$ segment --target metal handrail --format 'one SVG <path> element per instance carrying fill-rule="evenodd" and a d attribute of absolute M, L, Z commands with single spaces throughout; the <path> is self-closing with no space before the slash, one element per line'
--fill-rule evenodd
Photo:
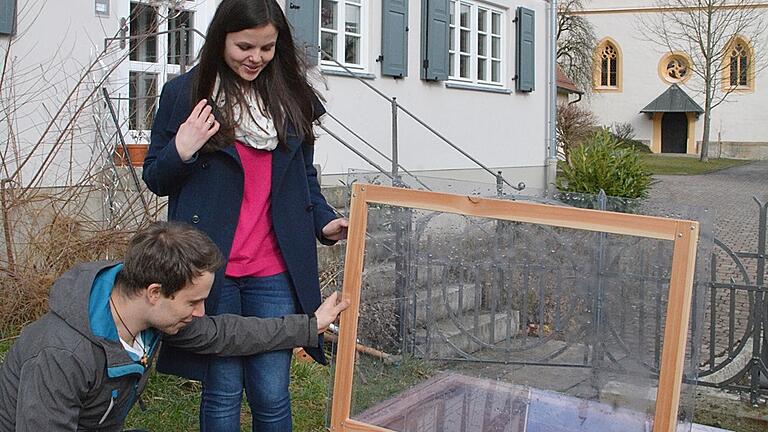
<path fill-rule="evenodd" d="M 396 130 L 397 126 L 397 110 L 401 110 L 414 120 L 462 155 L 493 176 L 500 182 L 507 185 L 513 189 L 519 191 L 525 189 L 525 182 L 520 182 L 515 186 L 505 179 L 500 172 L 495 173 L 484 164 L 469 154 L 426 123 L 417 116 L 397 102 L 396 97 L 390 97 L 364 80 L 353 71 L 330 55 L 319 46 L 318 49 L 324 60 L 330 60 L 345 71 L 352 77 L 356 79 L 381 97 L 391 103 L 393 108 L 393 175 L 397 172 L 396 167 L 398 167 L 396 156 L 397 152 Z"/>
<path fill-rule="evenodd" d="M 326 112 L 326 114 L 348 132 L 380 156 L 392 164 L 394 161 L 381 151 L 375 147 L 339 119 L 331 114 L 330 112 Z M 397 166 L 404 172 L 415 179 L 426 190 L 431 191 L 432 189 L 420 180 L 416 176 L 397 162 Z M 334 135 L 333 136 L 345 146 L 351 149 L 350 145 L 342 139 Z M 325 131 L 326 128 L 322 127 Z"/>
<path fill-rule="evenodd" d="M 328 114 L 346 130 L 391 163 L 391 169 L 389 173 L 377 164 L 325 127 L 321 126 L 326 132 L 369 164 L 388 176 L 395 182 L 399 182 L 400 178 L 399 171 L 401 169 L 416 180 L 420 185 L 429 190 L 430 188 L 402 166 L 398 161 L 397 120 L 398 110 L 402 111 L 419 124 L 466 158 L 496 178 L 496 182 L 500 185 L 505 184 L 515 190 L 520 191 L 526 187 L 523 181 L 514 186 L 502 176 L 501 171 L 495 172 L 468 153 L 452 142 L 409 110 L 398 103 L 395 97 L 390 97 L 369 83 L 362 79 L 346 66 L 328 54 L 323 48 L 317 47 L 324 59 L 330 60 L 375 93 L 390 103 L 392 107 L 392 158 L 388 157 L 371 145 L 358 134 L 354 132 L 336 117 Z M 175 29 L 137 35 L 125 35 L 127 23 L 124 17 L 121 23 L 121 36 L 104 39 L 105 51 L 111 41 L 121 41 L 121 48 L 124 48 L 125 41 L 132 40 L 145 39 L 151 36 L 157 36 L 165 34 L 180 33 L 185 36 L 187 31 L 193 31 L 205 40 L 205 35 L 194 27 L 181 26 Z M 182 37 L 181 42 L 180 69 L 183 74 L 187 66 L 186 59 L 186 37 Z"/>

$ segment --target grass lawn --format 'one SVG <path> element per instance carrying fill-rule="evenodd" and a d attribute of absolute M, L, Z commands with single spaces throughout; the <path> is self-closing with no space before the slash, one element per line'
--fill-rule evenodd
<path fill-rule="evenodd" d="M 177 431 L 198 431 L 199 397 L 200 387 L 199 383 L 161 374 L 154 373 L 142 397 L 147 410 L 143 412 L 137 404 L 130 413 L 126 423 L 126 428 L 139 428 L 154 432 Z M 316 432 L 325 431 L 326 411 L 329 406 L 331 373 L 330 368 L 311 363 L 293 361 L 290 391 L 292 396 L 293 425 L 296 432 Z M 353 399 L 353 411 L 359 412 L 370 406 L 404 390 L 432 375 L 433 371 L 429 366 L 422 362 L 414 360 L 406 361 L 398 366 L 388 366 L 361 356 L 358 360 L 358 376 L 363 375 L 367 377 L 364 385 L 356 384 L 356 392 Z M 251 431 L 250 412 L 248 406 L 244 402 L 241 413 L 241 431 Z"/>
<path fill-rule="evenodd" d="M 138 428 L 154 432 L 175 431 L 197 431 L 200 399 L 200 384 L 196 382 L 154 372 L 142 397 L 146 410 L 142 411 L 138 404 L 130 411 L 125 428 Z M 325 431 L 325 419 L 326 401 L 330 379 L 330 369 L 313 363 L 294 362 L 292 366 L 291 389 L 294 430 L 298 432 Z M 241 414 L 241 431 L 251 431 L 251 416 L 247 403 L 243 403 Z"/>
<path fill-rule="evenodd" d="M 659 154 L 642 154 L 641 158 L 650 172 L 655 175 L 693 175 L 704 174 L 735 166 L 742 165 L 751 162 L 748 160 L 724 159 L 718 159 L 712 158 L 706 163 L 700 162 L 698 157 L 661 155 Z"/>

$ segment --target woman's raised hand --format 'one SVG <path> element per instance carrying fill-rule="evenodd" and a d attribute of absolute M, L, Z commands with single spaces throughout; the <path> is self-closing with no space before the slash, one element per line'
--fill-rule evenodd
<path fill-rule="evenodd" d="M 220 123 L 217 121 L 212 113 L 212 107 L 208 104 L 206 99 L 203 99 L 194 107 L 190 115 L 185 122 L 180 125 L 175 137 L 176 148 L 180 157 L 184 161 L 188 160 L 220 129 Z"/>

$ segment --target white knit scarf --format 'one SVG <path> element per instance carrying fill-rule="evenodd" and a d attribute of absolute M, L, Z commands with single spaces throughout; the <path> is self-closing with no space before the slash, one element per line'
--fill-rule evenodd
<path fill-rule="evenodd" d="M 278 146 L 278 135 L 273 120 L 262 113 L 266 110 L 260 98 L 252 91 L 244 92 L 244 100 L 249 112 L 241 114 L 240 104 L 234 104 L 232 112 L 236 122 L 235 131 L 235 139 L 251 147 L 262 150 L 272 151 Z M 219 93 L 219 78 L 217 78 L 213 93 L 217 105 L 221 108 L 227 100 L 231 103 L 234 98 L 226 98 Z"/>

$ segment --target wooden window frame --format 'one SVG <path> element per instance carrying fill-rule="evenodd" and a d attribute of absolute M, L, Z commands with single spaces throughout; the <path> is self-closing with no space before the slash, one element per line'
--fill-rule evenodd
<path fill-rule="evenodd" d="M 505 44 L 506 36 L 506 10 L 489 4 L 471 0 L 450 0 L 449 5 L 450 13 L 455 22 L 449 24 L 450 31 L 449 36 L 449 72 L 449 81 L 453 82 L 486 87 L 500 88 L 504 86 L 504 78 L 506 63 L 506 48 Z M 461 27 L 460 22 L 460 14 L 462 5 L 469 7 L 469 27 Z M 487 60 L 487 79 L 481 80 L 478 75 L 478 62 L 483 59 Z M 469 31 L 468 52 L 460 51 L 461 31 Z M 468 77 L 460 77 L 460 69 L 461 57 L 469 57 Z M 479 55 L 479 35 L 486 35 L 487 49 L 485 56 Z M 486 28 L 484 32 L 479 31 L 479 10 L 486 12 Z M 499 74 L 497 82 L 492 80 L 493 63 L 499 63 Z M 499 33 L 494 33 L 492 28 L 494 14 L 499 17 Z M 499 57 L 493 57 L 493 39 L 499 40 Z"/>
<path fill-rule="evenodd" d="M 623 92 L 623 53 L 619 44 L 612 38 L 607 37 L 599 42 L 596 49 L 595 48 L 593 63 L 593 90 L 598 93 L 607 92 Z M 601 62 L 601 54 L 603 50 L 607 45 L 611 45 L 616 52 L 616 86 L 606 85 L 608 86 L 602 85 L 601 80 L 602 65 Z"/>
<path fill-rule="evenodd" d="M 736 35 L 725 45 L 723 55 L 723 62 L 721 70 L 721 89 L 724 92 L 751 93 L 755 92 L 755 74 L 754 65 L 755 59 L 753 46 L 747 38 L 740 35 Z M 730 73 L 731 51 L 735 45 L 740 43 L 743 44 L 746 50 L 748 64 L 746 73 L 747 79 L 747 85 L 740 85 L 732 86 L 730 83 Z"/>
<path fill-rule="evenodd" d="M 368 46 L 370 38 L 370 25 L 368 19 L 368 14 L 369 0 L 331 0 L 337 4 L 336 15 L 336 28 L 323 27 L 322 20 L 322 1 L 319 2 L 318 46 L 321 46 L 323 33 L 336 34 L 336 40 L 334 50 L 335 59 L 348 68 L 358 72 L 367 72 L 369 67 L 368 58 Z M 346 6 L 348 5 L 360 8 L 360 31 L 357 33 L 347 32 L 346 27 Z M 348 35 L 359 39 L 359 63 L 350 63 L 346 62 L 346 51 L 345 42 Z M 322 58 L 322 54 L 319 54 L 321 69 L 328 70 L 345 71 L 340 67 L 332 60 L 327 60 Z"/>
<path fill-rule="evenodd" d="M 154 43 L 155 61 L 148 61 L 140 59 L 128 60 L 128 96 L 131 97 L 131 75 L 154 76 L 154 85 L 153 94 L 141 94 L 132 96 L 136 98 L 147 98 L 152 100 L 150 108 L 152 112 L 143 113 L 151 116 L 151 120 L 147 122 L 139 120 L 139 124 L 148 126 L 144 128 L 132 128 L 133 114 L 130 109 L 130 105 L 139 103 L 137 99 L 132 99 L 126 105 L 127 131 L 126 135 L 131 143 L 148 145 L 151 133 L 151 123 L 159 105 L 160 92 L 165 83 L 181 73 L 180 64 L 169 61 L 170 50 L 176 46 L 167 33 L 149 37 L 144 43 Z M 190 36 L 187 47 L 190 53 L 187 65 L 191 68 L 194 61 L 196 48 L 195 34 L 191 29 L 197 27 L 196 23 L 207 19 L 199 10 L 197 1 L 191 0 L 186 0 L 179 4 L 177 8 L 191 15 L 192 25 L 188 31 Z M 131 5 L 135 4 L 153 9 L 157 28 L 147 29 L 153 32 L 163 32 L 169 30 L 170 22 L 167 18 L 170 14 L 168 5 L 155 3 L 149 0 L 129 0 L 127 11 L 130 18 Z M 129 18 L 127 25 L 132 25 Z"/>
<path fill-rule="evenodd" d="M 342 294 L 350 303 L 350 307 L 341 314 L 331 416 L 331 432 L 395 432 L 388 429 L 351 419 L 351 405 L 362 277 L 369 204 L 379 204 L 520 222 L 674 241 L 667 310 L 667 317 L 678 318 L 666 321 L 665 326 L 654 422 L 654 432 L 671 432 L 676 430 L 679 404 L 683 378 L 687 335 L 690 315 L 699 226 L 697 222 L 548 205 L 518 201 L 501 200 L 356 183 L 353 185 Z"/>

